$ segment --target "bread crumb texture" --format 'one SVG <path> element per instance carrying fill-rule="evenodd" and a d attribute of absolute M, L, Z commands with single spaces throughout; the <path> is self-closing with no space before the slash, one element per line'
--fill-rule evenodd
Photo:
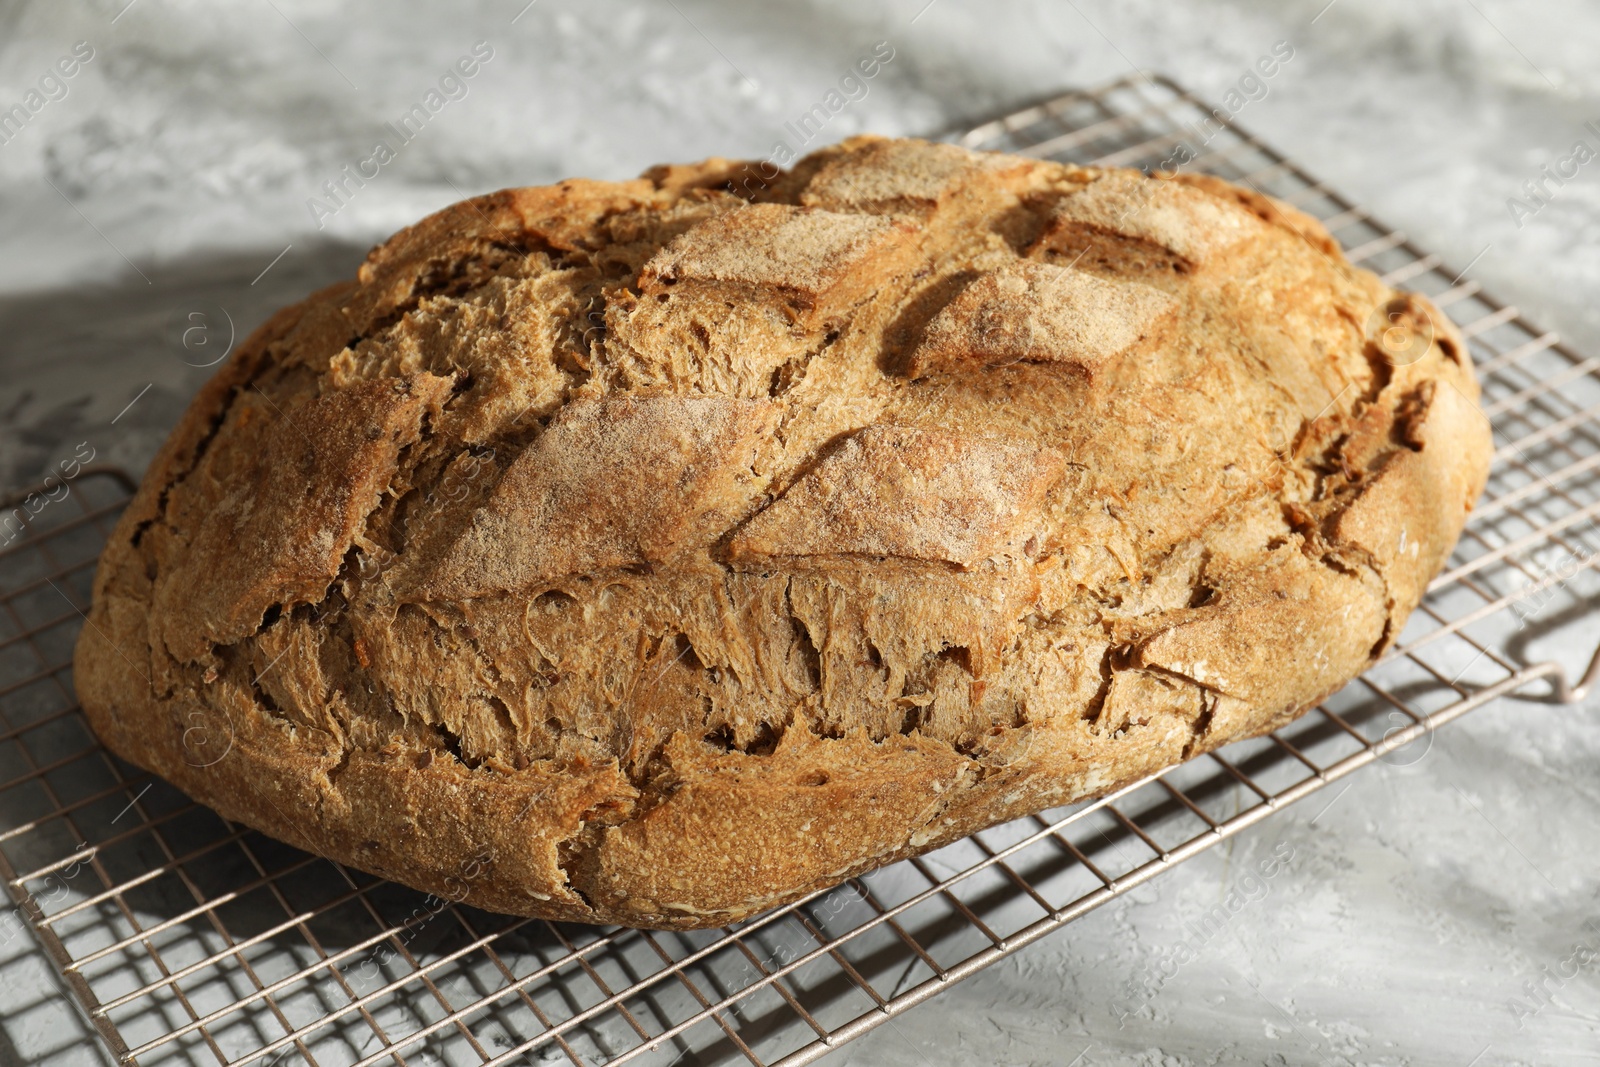
<path fill-rule="evenodd" d="M 104 551 L 74 673 L 85 710 L 107 745 L 235 820 L 364 870 L 492 910 L 668 929 L 722 925 L 1011 818 L 1096 795 L 1229 741 L 1277 728 L 1340 687 L 1390 644 L 1448 554 L 1485 479 L 1491 442 L 1464 344 L 1439 312 L 1350 265 L 1318 223 L 1288 206 L 1210 178 L 1082 168 L 916 141 L 857 138 L 809 156 L 749 201 L 733 193 L 734 162 L 658 167 L 639 179 L 507 190 L 451 206 L 375 248 L 356 276 L 270 318 L 205 387 L 160 454 Z M 1432 329 L 1427 351 L 1398 363 L 1373 332 L 1397 301 Z"/>

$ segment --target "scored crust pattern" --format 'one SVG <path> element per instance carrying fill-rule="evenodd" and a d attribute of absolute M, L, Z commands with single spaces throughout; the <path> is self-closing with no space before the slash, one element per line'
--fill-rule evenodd
<path fill-rule="evenodd" d="M 1007 819 L 1098 794 L 1184 758 L 1284 724 L 1359 672 L 1390 644 L 1448 554 L 1486 475 L 1490 440 L 1463 342 L 1418 296 L 1402 298 L 1434 331 L 1426 353 L 1404 364 L 1388 359 L 1370 326 L 1399 295 L 1346 261 L 1320 224 L 1289 207 L 1211 178 L 1080 168 L 919 142 L 858 138 L 811 155 L 748 201 L 734 194 L 732 162 L 657 167 L 640 179 L 509 190 L 451 206 L 375 248 L 356 276 L 272 317 L 202 391 L 149 472 L 104 552 L 74 674 L 86 712 L 106 744 L 236 820 L 360 868 L 491 909 L 563 919 L 667 927 L 718 926 Z"/>

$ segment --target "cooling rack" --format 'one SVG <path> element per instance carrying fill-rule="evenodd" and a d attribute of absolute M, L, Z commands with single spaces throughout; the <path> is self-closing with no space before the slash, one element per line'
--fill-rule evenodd
<path fill-rule="evenodd" d="M 133 485 L 118 471 L 87 468 L 65 487 L 0 510 L 0 763 L 0 878 L 90 1023 L 121 1062 L 143 1064 L 478 1065 L 517 1062 L 798 1065 L 811 1062 L 1005 956 L 1376 759 L 1404 761 L 1427 732 L 1498 696 L 1526 688 L 1550 700 L 1577 700 L 1598 673 L 1594 662 L 1576 685 L 1557 663 L 1520 664 L 1529 618 L 1562 600 L 1571 612 L 1596 598 L 1594 520 L 1600 501 L 1600 359 L 1582 357 L 1338 194 L 1165 77 L 1139 77 L 1047 101 L 968 132 L 963 144 L 1059 159 L 1151 167 L 1192 152 L 1187 168 L 1219 174 L 1278 196 L 1323 219 L 1358 263 L 1430 297 L 1462 326 L 1477 364 L 1496 447 L 1490 485 L 1455 553 L 1392 650 L 1361 678 L 1278 734 L 1239 743 L 1098 800 L 1012 822 L 725 930 L 671 934 L 513 919 L 439 901 L 295 850 L 221 819 L 161 782 L 111 757 L 90 734 L 72 696 L 69 657 L 88 602 L 94 558 Z"/>

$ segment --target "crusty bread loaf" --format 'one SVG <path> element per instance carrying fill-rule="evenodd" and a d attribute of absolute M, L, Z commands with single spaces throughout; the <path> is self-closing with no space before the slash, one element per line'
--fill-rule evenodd
<path fill-rule="evenodd" d="M 1438 312 L 1348 264 L 1321 225 L 1292 208 L 1212 178 L 1087 169 L 913 141 L 859 138 L 814 154 L 754 194 L 727 161 L 656 168 L 634 182 L 574 181 L 477 197 L 426 219 L 373 250 L 358 275 L 270 318 L 200 392 L 106 546 L 75 666 L 83 706 L 106 744 L 232 818 L 339 861 L 485 908 L 562 919 L 661 927 L 721 925 L 1004 820 L 1098 794 L 1218 745 L 1279 727 L 1348 681 L 1391 642 L 1452 546 L 1485 478 L 1491 443 L 1465 346 Z"/>

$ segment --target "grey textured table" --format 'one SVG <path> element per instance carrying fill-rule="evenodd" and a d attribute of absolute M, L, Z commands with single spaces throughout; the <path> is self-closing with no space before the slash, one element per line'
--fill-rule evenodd
<path fill-rule="evenodd" d="M 888 41 L 894 58 L 815 138 L 814 146 L 858 131 L 935 134 L 1060 90 L 1146 69 L 1168 71 L 1200 92 L 1220 98 L 1280 41 L 1294 57 L 1246 103 L 1239 120 L 1583 349 L 1600 353 L 1600 159 L 1531 195 L 1524 185 L 1572 156 L 1575 141 L 1600 149 L 1600 10 L 1575 1 L 1440 0 L 1398 8 L 1381 0 L 1167 4 L 1159 1 L 989 4 L 942 0 L 735 5 L 686 0 L 660 5 L 497 0 L 458 7 L 267 0 L 199 6 L 121 0 L 85 5 L 0 3 L 0 109 L 32 107 L 27 124 L 0 132 L 0 485 L 32 483 L 87 444 L 99 459 L 140 471 L 228 341 L 308 290 L 349 274 L 372 242 L 465 194 L 577 175 L 624 178 L 655 162 L 717 154 L 760 157 L 877 42 Z M 1600 947 L 1600 718 L 1593 704 L 1568 709 L 1504 699 L 1447 728 L 1420 760 L 1372 768 L 1046 939 L 844 1049 L 840 1064 L 1600 1064 L 1600 959 L 1579 950 Z M 106 1062 L 27 936 L 0 932 L 0 1064 Z M 1119 992 L 1181 939 L 1237 878 L 1235 854 L 1262 855 L 1284 842 L 1294 848 L 1289 869 L 1135 1014 L 1118 1016 Z M 333 200 L 323 184 L 372 156 L 373 142 L 480 42 L 478 71 L 372 179 Z M 1556 599 L 1544 606 L 1524 654 L 1579 665 L 1600 633 L 1587 606 Z"/>

